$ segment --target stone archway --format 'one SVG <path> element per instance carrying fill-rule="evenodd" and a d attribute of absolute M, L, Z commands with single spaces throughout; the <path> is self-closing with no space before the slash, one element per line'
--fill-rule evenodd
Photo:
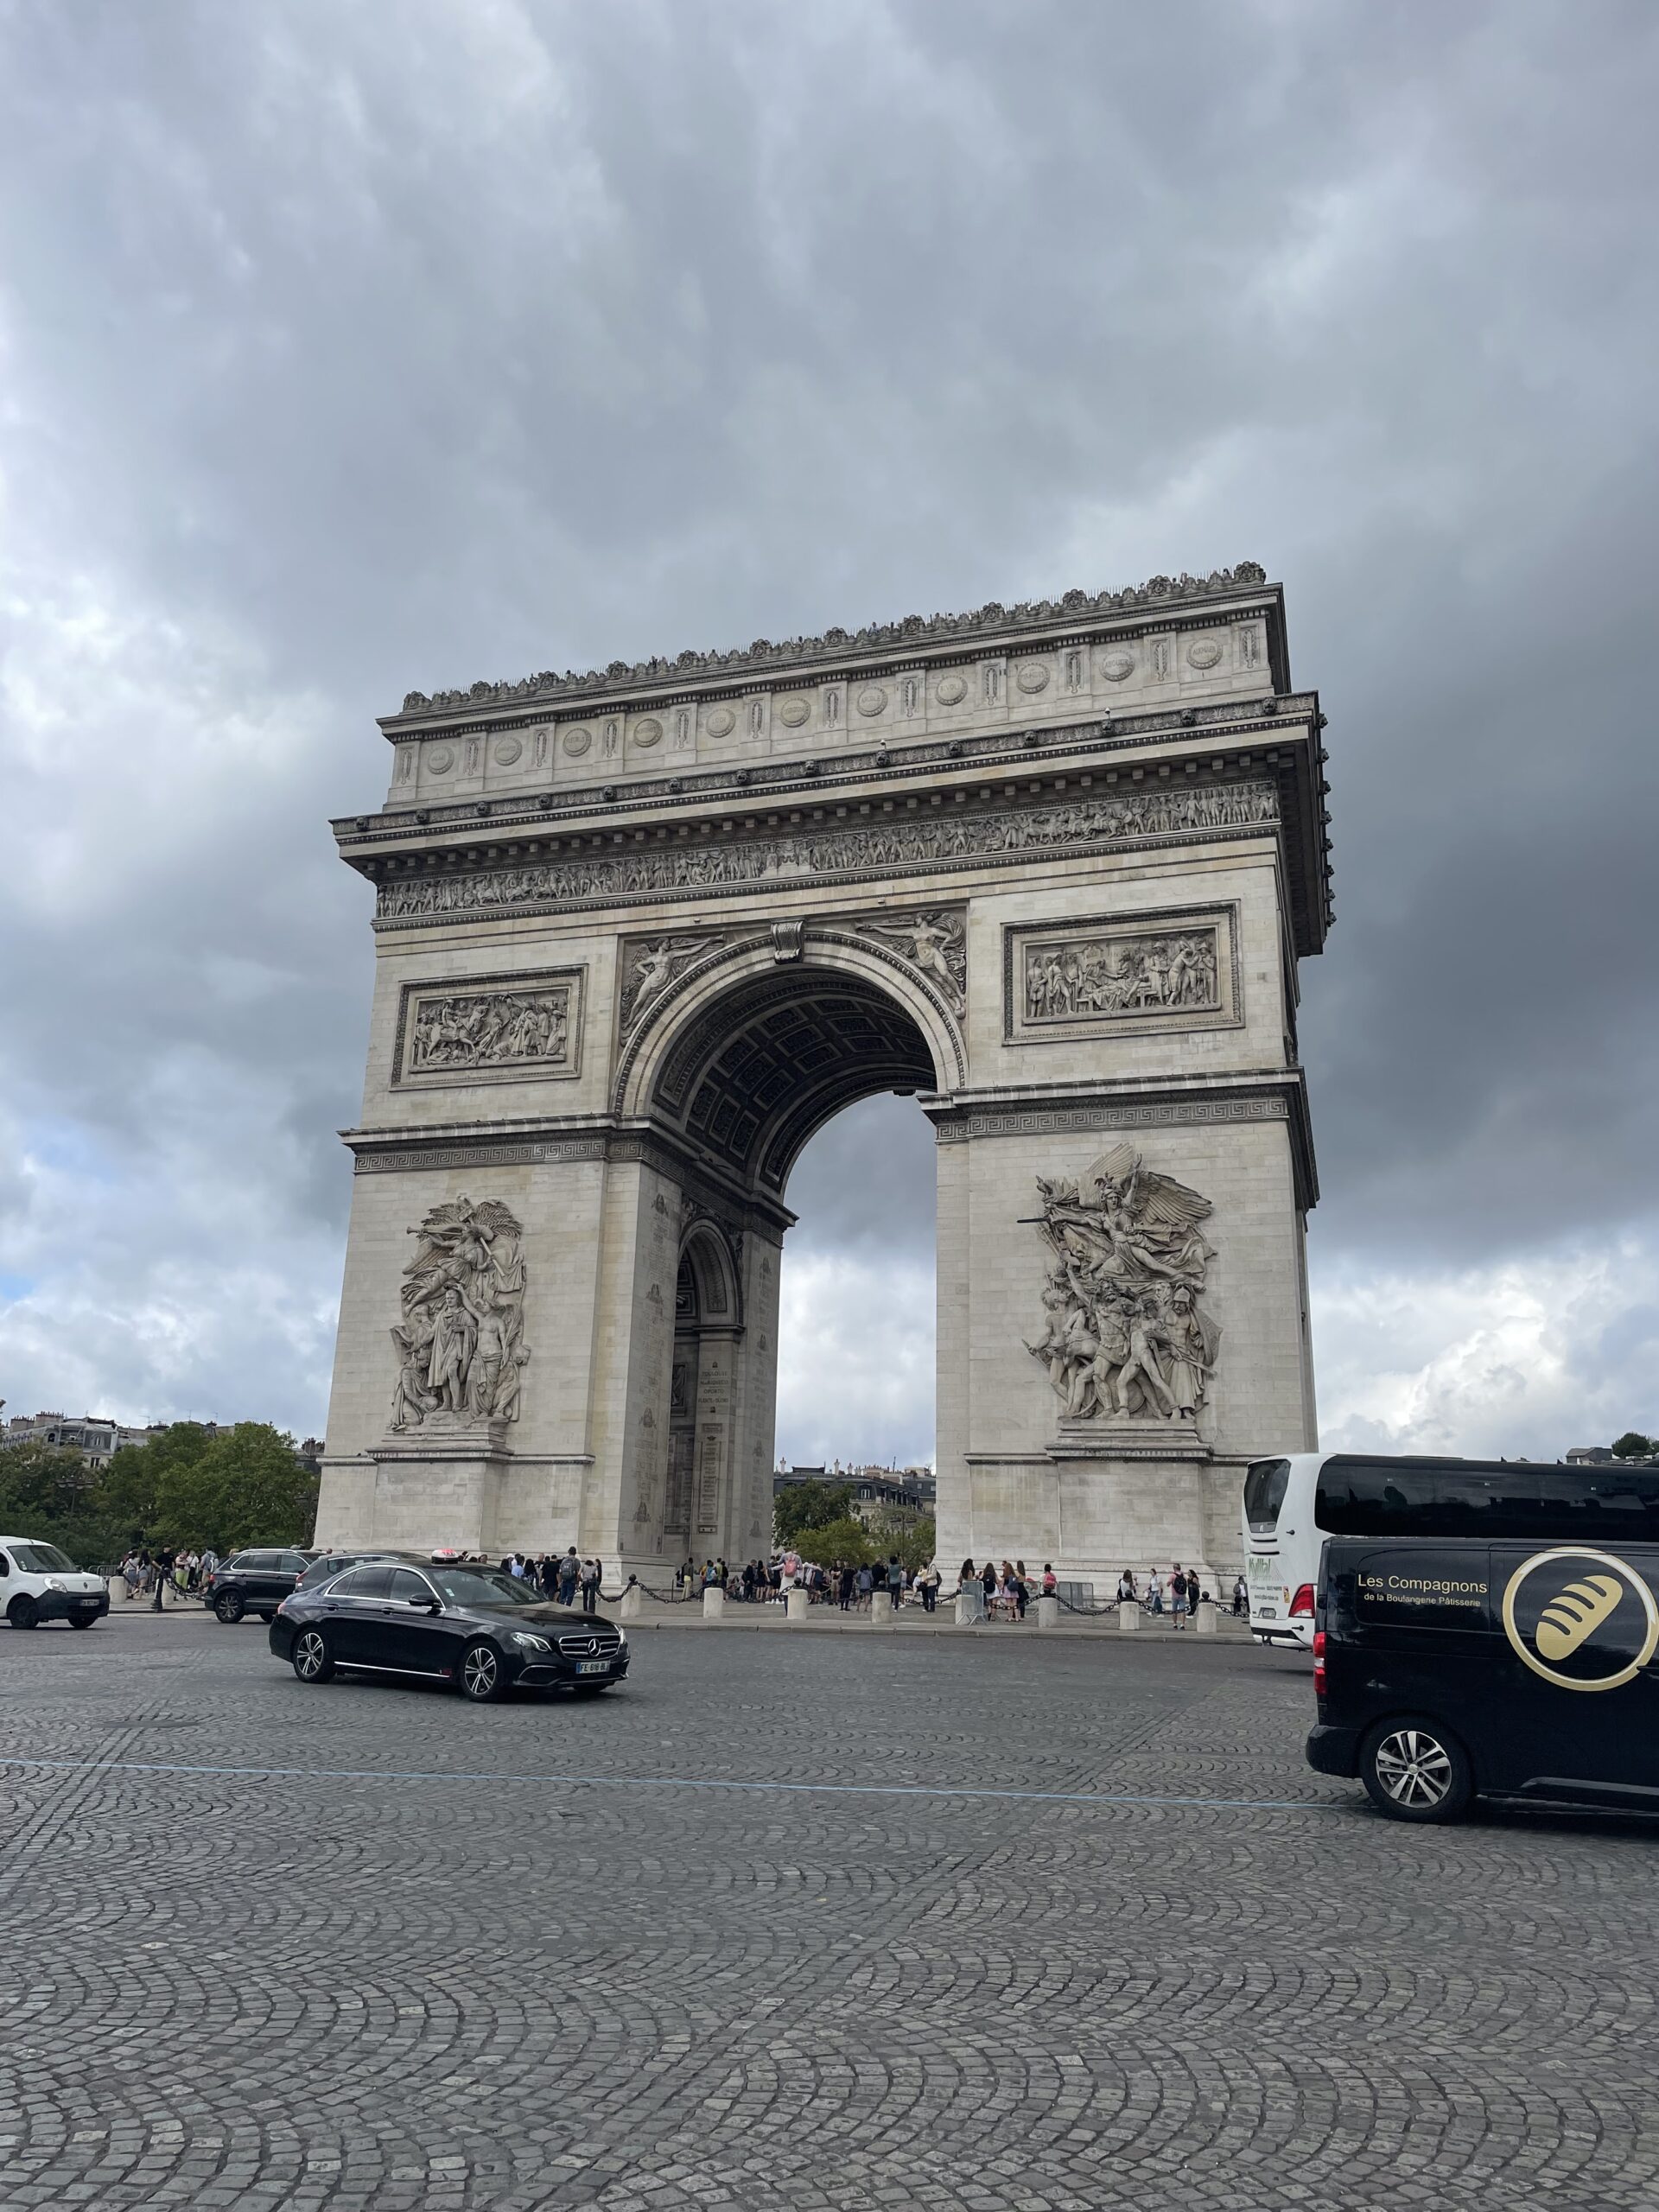
<path fill-rule="evenodd" d="M 1281 592 L 1249 564 L 1211 576 L 624 669 L 409 699 L 384 725 L 395 760 L 386 807 L 335 826 L 344 857 L 376 886 L 377 990 L 335 1370 L 320 1534 L 592 1552 L 654 1578 L 686 1542 L 740 1558 L 769 1534 L 779 1261 L 792 1161 L 830 1116 L 877 1090 L 915 1091 L 938 1137 L 938 1510 L 942 1554 L 1023 1554 L 1095 1577 L 1173 1556 L 1220 1567 L 1237 1556 L 1237 1474 L 1251 1455 L 1307 1445 L 1315 1434 L 1301 1241 L 1317 1187 L 1296 1040 L 1297 962 L 1322 948 L 1331 913 L 1319 705 L 1291 685 Z"/>

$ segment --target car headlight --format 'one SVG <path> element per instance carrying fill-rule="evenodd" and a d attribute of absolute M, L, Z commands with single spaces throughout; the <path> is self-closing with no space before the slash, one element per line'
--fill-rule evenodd
<path fill-rule="evenodd" d="M 524 1631 L 512 1631 L 510 1639 L 523 1650 L 544 1653 L 550 1651 L 551 1646 L 548 1639 L 534 1633 Z"/>
<path fill-rule="evenodd" d="M 62 1591 L 66 1586 L 60 1577 L 47 1576 L 44 1580 L 44 1588 L 54 1591 Z"/>

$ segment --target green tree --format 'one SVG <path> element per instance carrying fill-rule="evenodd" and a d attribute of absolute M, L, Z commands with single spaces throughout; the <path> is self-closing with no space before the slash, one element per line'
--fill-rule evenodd
<path fill-rule="evenodd" d="M 1615 1440 L 1611 1448 L 1615 1458 L 1621 1459 L 1645 1459 L 1659 1450 L 1659 1444 L 1635 1431 L 1629 1431 Z"/>
<path fill-rule="evenodd" d="M 157 1486 L 157 1534 L 174 1543 L 211 1543 L 223 1553 L 253 1543 L 287 1544 L 308 1541 L 315 1526 L 319 1479 L 296 1458 L 293 1438 L 263 1422 L 241 1422 L 218 1433 L 196 1459 L 175 1462 Z"/>
<path fill-rule="evenodd" d="M 774 1526 L 777 1541 L 785 1547 L 798 1546 L 807 1532 L 849 1519 L 854 1495 L 853 1485 L 812 1479 L 787 1486 L 774 1499 Z"/>
<path fill-rule="evenodd" d="M 848 1514 L 831 1522 L 814 1525 L 801 1533 L 797 1548 L 815 1564 L 827 1567 L 873 1565 L 879 1554 L 862 1522 Z"/>
<path fill-rule="evenodd" d="M 212 1441 L 204 1425 L 194 1422 L 177 1422 L 156 1433 L 143 1445 L 121 1446 L 112 1456 L 100 1483 L 104 1512 L 123 1529 L 123 1545 L 158 1541 L 171 1531 L 162 1529 L 163 1497 L 175 1503 L 187 1494 L 192 1471 L 200 1463 Z"/>
<path fill-rule="evenodd" d="M 896 1554 L 904 1567 L 913 1573 L 930 1563 L 935 1555 L 937 1539 L 935 1521 L 931 1516 L 921 1516 L 889 1510 L 879 1516 L 870 1529 L 870 1537 L 879 1556 L 884 1560 Z"/>
<path fill-rule="evenodd" d="M 32 1441 L 0 1451 L 0 1527 L 5 1534 L 55 1542 L 80 1565 L 100 1567 L 119 1555 L 125 1539 L 104 1511 L 98 1479 L 79 1452 Z"/>

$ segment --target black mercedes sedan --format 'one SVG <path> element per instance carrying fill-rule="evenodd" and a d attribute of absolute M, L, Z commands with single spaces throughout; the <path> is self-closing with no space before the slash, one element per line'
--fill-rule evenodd
<path fill-rule="evenodd" d="M 270 1647 L 306 1684 L 324 1682 L 340 1669 L 448 1681 L 473 1702 L 493 1701 L 513 1688 L 566 1688 L 588 1697 L 611 1688 L 626 1676 L 631 1656 L 625 1637 L 612 1622 L 547 1601 L 535 1586 L 486 1565 L 407 1565 L 383 1562 L 356 1567 L 310 1591 L 302 1588 L 283 1601 L 270 1625 Z"/>

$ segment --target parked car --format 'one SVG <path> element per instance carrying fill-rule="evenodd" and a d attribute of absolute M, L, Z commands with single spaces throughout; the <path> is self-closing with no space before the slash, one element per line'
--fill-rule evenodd
<path fill-rule="evenodd" d="M 223 1624 L 234 1625 L 251 1611 L 267 1622 L 272 1619 L 280 1603 L 292 1592 L 302 1573 L 320 1554 L 310 1549 L 270 1548 L 245 1549 L 219 1568 L 204 1586 L 201 1597 Z"/>
<path fill-rule="evenodd" d="M 73 1628 L 86 1629 L 109 1612 L 108 1588 L 102 1577 L 80 1571 L 57 1546 L 39 1540 L 0 1536 L 0 1602 L 10 1627 L 16 1630 L 30 1629 L 54 1619 L 67 1619 Z"/>
<path fill-rule="evenodd" d="M 315 1591 L 338 1574 L 361 1565 L 380 1562 L 419 1566 L 426 1565 L 430 1555 L 383 1547 L 362 1547 L 323 1552 L 311 1558 L 296 1581 L 296 1590 Z"/>
<path fill-rule="evenodd" d="M 461 1566 L 429 1561 L 421 1566 L 368 1563 L 327 1580 L 317 1590 L 301 1589 L 283 1602 L 270 1627 L 270 1647 L 306 1684 L 321 1683 L 342 1669 L 448 1681 L 474 1703 L 495 1700 L 514 1688 L 565 1688 L 589 1696 L 611 1688 L 626 1675 L 631 1656 L 625 1637 L 612 1622 L 548 1601 L 531 1586 L 484 1564 Z"/>

